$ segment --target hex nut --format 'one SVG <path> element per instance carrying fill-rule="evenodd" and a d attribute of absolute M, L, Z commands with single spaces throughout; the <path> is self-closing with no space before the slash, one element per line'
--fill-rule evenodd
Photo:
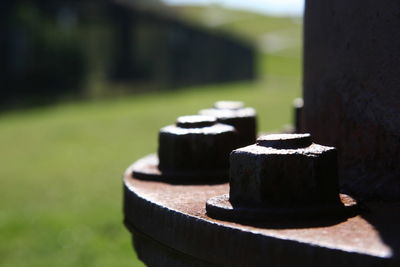
<path fill-rule="evenodd" d="M 256 112 L 254 108 L 244 107 L 243 102 L 237 101 L 219 101 L 214 104 L 214 108 L 200 110 L 198 114 L 212 116 L 216 117 L 218 122 L 230 125 L 234 127 L 238 132 L 238 147 L 246 146 L 254 143 L 256 139 L 257 125 L 256 116 Z"/>
<path fill-rule="evenodd" d="M 216 118 L 209 116 L 193 115 L 191 116 L 183 116 L 178 118 L 176 124 L 167 126 L 161 129 L 159 133 L 159 146 L 158 150 L 159 164 L 159 169 L 163 171 L 173 171 L 212 170 L 229 169 L 229 155 L 231 151 L 237 147 L 237 131 L 231 126 L 217 123 Z"/>
<path fill-rule="evenodd" d="M 337 153 L 335 148 L 312 143 L 310 134 L 276 134 L 259 137 L 256 144 L 232 151 L 230 158 L 230 188 L 229 199 L 233 206 L 256 207 L 266 208 L 271 207 L 305 207 L 317 203 L 321 205 L 331 205 L 340 204 L 337 173 Z"/>

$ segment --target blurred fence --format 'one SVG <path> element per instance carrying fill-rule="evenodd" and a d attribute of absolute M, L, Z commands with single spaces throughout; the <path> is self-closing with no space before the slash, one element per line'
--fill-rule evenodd
<path fill-rule="evenodd" d="M 186 85 L 253 79 L 255 74 L 254 65 L 255 52 L 252 45 L 231 36 L 188 24 L 180 20 L 175 13 L 160 5 L 143 1 L 63 1 L 59 0 L 49 1 L 15 1 L 5 0 L 0 3 L 0 83 L 1 87 L 0 104 L 4 106 L 32 103 L 43 103 L 67 96 L 84 96 L 89 73 L 100 73 L 99 77 L 105 77 L 105 82 L 151 82 L 161 88 L 170 88 Z"/>

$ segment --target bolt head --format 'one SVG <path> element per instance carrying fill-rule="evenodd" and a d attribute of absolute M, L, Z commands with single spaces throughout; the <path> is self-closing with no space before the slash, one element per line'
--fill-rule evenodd
<path fill-rule="evenodd" d="M 259 138 L 256 144 L 234 150 L 230 156 L 230 200 L 233 205 L 256 207 L 288 207 L 307 206 L 313 203 L 326 204 L 338 203 L 339 199 L 337 172 L 337 154 L 335 148 L 311 143 L 310 134 L 299 135 L 283 134 L 281 135 L 269 135 Z"/>
<path fill-rule="evenodd" d="M 257 125 L 256 117 L 256 113 L 255 109 L 248 107 L 243 107 L 243 103 L 238 101 L 219 101 L 214 104 L 214 108 L 200 110 L 199 114 L 203 115 L 212 116 L 216 117 L 218 122 L 229 125 L 234 126 L 238 133 L 238 147 L 246 146 L 254 143 L 256 139 Z"/>
<path fill-rule="evenodd" d="M 231 151 L 237 147 L 237 132 L 232 126 L 216 123 L 215 117 L 195 115 L 191 116 L 183 116 L 178 118 L 176 125 L 170 125 L 161 129 L 159 133 L 159 146 L 158 150 L 159 162 L 159 169 L 163 171 L 185 171 L 208 170 L 215 170 L 228 169 L 229 165 L 229 155 Z"/>

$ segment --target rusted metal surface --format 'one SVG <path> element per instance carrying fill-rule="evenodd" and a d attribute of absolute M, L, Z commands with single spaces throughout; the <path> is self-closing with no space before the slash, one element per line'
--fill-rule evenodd
<path fill-rule="evenodd" d="M 390 0 L 379 3 L 375 0 L 355 1 L 338 0 L 332 1 L 307 0 L 306 5 L 304 23 L 304 126 L 306 131 L 311 133 L 317 143 L 338 147 L 339 170 L 341 187 L 347 191 L 364 199 L 379 199 L 389 201 L 400 201 L 400 166 L 399 162 L 400 148 L 400 77 L 399 73 L 400 43 L 400 21 L 399 17 L 400 1 Z"/>
<path fill-rule="evenodd" d="M 257 126 L 256 113 L 255 109 L 248 107 L 244 107 L 243 102 L 237 101 L 219 101 L 214 104 L 214 108 L 200 110 L 199 114 L 212 116 L 216 117 L 219 122 L 225 124 L 232 125 L 237 130 L 238 134 L 238 146 L 236 147 L 241 147 L 255 143 L 256 138 Z"/>
<path fill-rule="evenodd" d="M 137 161 L 133 165 L 131 169 L 134 176 L 139 179 L 146 180 L 161 181 L 176 184 L 199 184 L 203 183 L 214 184 L 222 183 L 228 181 L 229 173 L 227 168 L 218 169 L 190 170 L 174 170 L 170 171 L 166 170 L 162 171 L 158 168 L 159 164 L 158 156 L 156 154 L 152 154 L 142 158 Z"/>
<path fill-rule="evenodd" d="M 228 194 L 218 195 L 207 200 L 206 207 L 207 214 L 211 217 L 223 220 L 239 222 L 246 224 L 263 223 L 267 225 L 276 225 L 292 227 L 300 225 L 304 226 L 308 225 L 310 227 L 317 225 L 327 225 L 334 224 L 356 215 L 358 211 L 357 202 L 349 196 L 344 194 L 340 194 L 340 200 L 342 205 L 336 204 L 332 205 L 316 203 L 312 203 L 308 206 L 290 207 L 282 207 L 278 206 L 274 207 L 263 207 L 265 208 L 237 205 L 233 206 L 231 202 Z"/>
<path fill-rule="evenodd" d="M 237 133 L 232 126 L 217 123 L 215 117 L 196 115 L 190 116 L 182 116 L 177 119 L 176 125 L 170 125 L 161 129 L 159 133 L 159 142 L 158 155 L 149 155 L 137 161 L 134 165 L 132 169 L 133 174 L 139 179 L 148 180 L 165 181 L 165 182 L 186 184 L 195 183 L 217 183 L 226 182 L 228 178 L 229 154 L 233 149 L 237 147 Z"/>
<path fill-rule="evenodd" d="M 400 233 L 398 226 L 400 222 L 400 203 L 363 203 L 369 209 L 362 214 L 331 224 L 300 225 L 286 224 L 264 224 L 252 225 L 223 221 L 211 218 L 206 214 L 205 203 L 212 196 L 227 194 L 229 190 L 228 184 L 212 185 L 173 185 L 160 182 L 139 180 L 132 177 L 131 167 L 126 173 L 124 180 L 125 187 L 124 202 L 125 223 L 132 232 L 139 257 L 150 266 L 168 266 L 198 266 L 319 266 L 400 266 Z"/>
<path fill-rule="evenodd" d="M 235 130 L 232 126 L 217 123 L 215 117 L 196 115 L 192 116 L 183 116 L 178 118 L 176 125 L 170 125 L 161 129 L 159 133 L 159 145 L 158 149 L 159 165 L 159 169 L 166 172 L 183 171 L 191 171 L 214 170 L 226 169 L 230 166 L 228 157 L 230 152 L 237 147 L 237 134 Z"/>
<path fill-rule="evenodd" d="M 322 146 L 311 142 L 311 136 L 307 134 L 271 134 L 258 137 L 256 144 L 234 150 L 230 155 L 230 190 L 229 195 L 216 196 L 208 200 L 206 206 L 208 215 L 217 218 L 238 221 L 308 221 L 329 219 L 331 220 L 342 219 L 355 214 L 356 201 L 347 196 L 340 199 L 339 194 L 337 171 L 337 161 L 336 150 L 331 147 Z M 350 201 L 343 203 L 342 199 Z"/>
<path fill-rule="evenodd" d="M 233 205 L 255 207 L 297 207 L 315 205 L 339 205 L 339 190 L 338 186 L 336 150 L 332 147 L 327 147 L 312 143 L 310 134 L 272 134 L 259 137 L 256 144 L 235 150 L 230 154 L 230 200 Z"/>
<path fill-rule="evenodd" d="M 304 73 L 304 105 L 300 128 L 302 132 L 311 132 L 315 141 L 321 144 L 338 147 L 339 155 L 339 173 L 341 190 L 355 195 L 363 208 L 353 216 L 344 216 L 335 220 L 291 220 L 286 208 L 311 208 L 310 214 L 316 213 L 314 203 L 323 203 L 324 207 L 317 207 L 319 212 L 330 214 L 335 207 L 354 206 L 355 202 L 352 198 L 339 194 L 334 165 L 335 150 L 321 147 L 314 156 L 306 151 L 310 147 L 307 138 L 283 144 L 264 139 L 259 142 L 271 146 L 267 150 L 294 150 L 303 152 L 290 154 L 291 160 L 281 160 L 281 154 L 275 152 L 266 163 L 257 151 L 267 148 L 244 149 L 232 166 L 233 177 L 230 189 L 228 184 L 201 185 L 176 185 L 153 181 L 143 181 L 131 176 L 132 166 L 125 175 L 124 207 L 125 223 L 133 234 L 138 254 L 143 261 L 153 266 L 363 266 L 400 266 L 400 167 L 398 163 L 400 130 L 399 103 L 400 98 L 398 64 L 400 38 L 397 34 L 400 24 L 398 12 L 400 5 L 399 1 L 388 1 L 381 5 L 372 0 L 360 1 L 319 1 L 307 0 L 305 16 Z M 223 221 L 208 215 L 225 212 L 224 219 L 231 219 L 232 210 L 239 209 L 243 203 L 246 217 L 250 208 L 252 217 L 260 210 L 268 212 L 257 215 L 265 218 L 260 222 L 251 218 L 247 221 Z M 290 220 L 269 221 L 272 207 L 278 207 L 277 213 Z M 262 174 L 266 174 L 281 178 L 260 183 Z M 240 105 L 234 105 L 233 110 L 240 109 Z M 294 179 L 280 179 L 291 175 Z M 253 180 L 245 180 L 253 174 Z"/>

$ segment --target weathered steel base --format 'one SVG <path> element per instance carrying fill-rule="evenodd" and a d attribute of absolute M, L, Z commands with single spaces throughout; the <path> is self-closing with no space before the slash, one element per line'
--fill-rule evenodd
<path fill-rule="evenodd" d="M 389 201 L 400 201 L 400 167 L 399 160 L 400 148 L 399 144 L 400 136 L 400 77 L 399 73 L 400 45 L 400 37 L 398 33 L 400 28 L 400 1 L 390 0 L 379 2 L 375 0 L 349 1 L 343 0 L 327 1 L 307 0 L 305 5 L 304 28 L 304 60 L 303 89 L 304 103 L 302 132 L 310 132 L 315 143 L 337 147 L 340 184 L 346 191 L 363 199 L 377 199 Z"/>
<path fill-rule="evenodd" d="M 205 202 L 211 197 L 228 193 L 228 184 L 206 185 L 174 185 L 161 182 L 141 180 L 131 177 L 132 168 L 129 168 L 125 176 L 124 206 L 125 224 L 133 234 L 136 249 L 140 259 L 150 266 L 322 266 L 400 266 L 399 254 L 400 250 L 400 203 L 393 204 L 375 203 L 367 205 L 371 210 L 367 213 L 350 218 L 344 221 L 329 225 L 322 224 L 307 228 L 293 227 L 286 225 L 271 227 L 267 225 L 247 225 L 213 219 L 206 215 Z"/>
<path fill-rule="evenodd" d="M 138 161 L 133 164 L 131 169 L 132 175 L 139 179 L 146 180 L 159 181 L 171 183 L 188 184 L 204 183 L 213 184 L 223 183 L 228 181 L 229 177 L 228 170 L 221 170 L 181 171 L 174 171 L 168 172 L 159 170 L 158 165 L 158 158 L 156 154 L 152 154 L 138 160 Z"/>
<path fill-rule="evenodd" d="M 190 256 L 166 246 L 165 245 L 138 231 L 131 229 L 132 235 L 132 243 L 137 253 L 142 261 L 146 263 L 146 265 L 151 267 L 162 266 L 187 267 L 193 267 L 214 266 L 211 264 Z"/>
<path fill-rule="evenodd" d="M 229 200 L 229 194 L 225 194 L 213 197 L 207 200 L 206 207 L 207 215 L 213 218 L 244 223 L 252 223 L 269 222 L 276 223 L 276 225 L 281 225 L 280 222 L 286 225 L 295 224 L 296 228 L 300 225 L 307 227 L 314 225 L 316 221 L 322 224 L 333 224 L 344 220 L 357 214 L 357 204 L 355 200 L 349 196 L 344 194 L 340 194 L 342 205 L 317 205 L 300 208 L 278 208 L 274 207 L 268 208 L 259 208 L 239 207 L 233 206 Z"/>

